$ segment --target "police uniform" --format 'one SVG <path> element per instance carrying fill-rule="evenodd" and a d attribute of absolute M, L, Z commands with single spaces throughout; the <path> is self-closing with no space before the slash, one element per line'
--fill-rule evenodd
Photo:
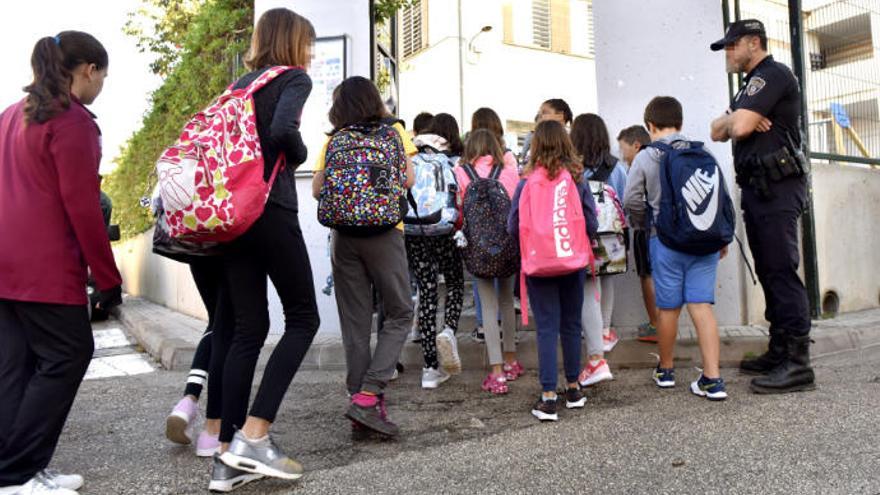
<path fill-rule="evenodd" d="M 773 161 L 783 160 L 787 150 L 793 159 L 795 150 L 801 147 L 799 126 L 801 115 L 800 89 L 796 78 L 790 69 L 768 55 L 745 77 L 744 84 L 731 103 L 730 110 L 746 109 L 760 114 L 773 122 L 768 132 L 753 132 L 748 138 L 734 142 L 734 160 L 738 182 L 742 189 L 741 205 L 749 243 L 755 263 L 756 272 L 764 290 L 766 303 L 765 317 L 771 323 L 771 332 L 783 332 L 795 335 L 807 335 L 810 330 L 809 306 L 806 289 L 797 272 L 799 261 L 798 220 L 806 205 L 807 195 L 805 174 L 796 171 L 787 177 L 768 171 L 766 165 L 773 166 Z"/>
<path fill-rule="evenodd" d="M 757 393 L 784 393 L 815 389 L 815 376 L 809 360 L 810 324 L 807 290 L 798 274 L 799 256 L 798 221 L 807 203 L 806 175 L 808 165 L 803 153 L 800 134 L 801 112 L 800 88 L 797 79 L 789 68 L 767 55 L 747 74 L 743 86 L 729 105 L 732 112 L 742 109 L 757 113 L 771 121 L 772 125 L 767 132 L 753 132 L 746 139 L 734 141 L 734 163 L 737 183 L 741 186 L 744 222 L 757 273 L 764 291 L 766 306 L 765 317 L 770 323 L 770 339 L 767 352 L 756 358 L 743 360 L 740 365 L 741 371 L 764 375 L 751 380 L 750 389 Z M 724 38 L 712 44 L 711 49 L 716 51 L 735 44 L 745 35 L 756 35 L 766 38 L 763 24 L 755 18 L 731 23 Z"/>

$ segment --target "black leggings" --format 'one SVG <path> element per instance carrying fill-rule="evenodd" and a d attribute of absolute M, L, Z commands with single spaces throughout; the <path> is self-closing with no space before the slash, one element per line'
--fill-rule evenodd
<path fill-rule="evenodd" d="M 445 301 L 444 316 L 445 326 L 457 331 L 463 303 L 464 284 L 462 259 L 452 234 L 439 236 L 406 236 L 406 248 L 410 269 L 414 273 L 418 286 L 419 297 L 418 314 L 418 325 L 422 340 L 422 349 L 426 367 L 437 368 L 439 364 L 437 356 L 436 339 L 436 318 L 438 307 L 438 275 L 443 274 L 447 292 Z"/>
<path fill-rule="evenodd" d="M 320 323 L 310 262 L 296 213 L 268 203 L 262 216 L 245 234 L 230 245 L 230 251 L 225 257 L 225 272 L 235 318 L 234 330 L 230 336 L 214 330 L 213 353 L 226 356 L 221 370 L 217 359 L 212 359 L 212 377 L 222 373 L 223 402 L 220 442 L 230 442 L 236 428 L 241 428 L 244 423 L 257 361 L 269 329 L 267 289 L 267 274 L 275 287 L 281 300 L 285 317 L 285 332 L 275 348 L 266 366 L 256 397 L 249 414 L 273 423 L 281 402 L 312 341 Z"/>
<path fill-rule="evenodd" d="M 196 349 L 185 389 L 184 395 L 192 395 L 199 399 L 204 382 L 208 382 L 208 394 L 206 414 L 207 419 L 220 419 L 222 412 L 222 372 L 209 376 L 209 372 L 212 368 L 212 347 L 213 335 L 215 331 L 225 335 L 231 335 L 234 328 L 234 314 L 226 284 L 224 269 L 224 261 L 222 257 L 202 257 L 189 262 L 192 276 L 208 314 L 208 324 L 205 332 Z M 221 371 L 224 360 L 222 359 L 216 364 Z"/>

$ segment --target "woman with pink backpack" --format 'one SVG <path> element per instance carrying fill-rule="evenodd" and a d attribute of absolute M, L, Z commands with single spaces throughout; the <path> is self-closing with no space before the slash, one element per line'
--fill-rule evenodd
<path fill-rule="evenodd" d="M 527 318 L 530 300 L 536 321 L 539 362 L 539 378 L 543 393 L 532 408 L 532 414 L 541 421 L 558 421 L 556 384 L 558 380 L 557 343 L 561 339 L 566 384 L 565 405 L 567 409 L 583 408 L 586 400 L 579 388 L 581 341 L 581 309 L 584 297 L 585 268 L 593 262 L 591 240 L 595 238 L 598 227 L 592 194 L 582 181 L 582 169 L 565 128 L 556 121 L 543 121 L 537 125 L 532 142 L 530 160 L 514 195 L 507 227 L 512 236 L 519 238 L 522 266 L 521 282 L 528 288 L 522 291 L 524 323 Z"/>
<path fill-rule="evenodd" d="M 482 303 L 481 307 L 486 347 L 491 371 L 482 384 L 483 390 L 496 394 L 508 393 L 507 382 L 516 380 L 523 372 L 523 368 L 516 359 L 515 324 L 515 313 L 513 299 L 513 286 L 518 268 L 518 253 L 516 242 L 506 231 L 506 221 L 511 205 L 510 201 L 519 179 L 516 163 L 505 163 L 504 152 L 497 137 L 489 129 L 476 129 L 471 132 L 466 142 L 460 164 L 455 170 L 463 216 L 463 232 L 468 244 L 464 249 L 464 260 L 469 270 L 475 277 L 475 285 Z M 497 318 L 499 314 L 503 330 L 503 357 L 502 352 L 502 337 Z"/>

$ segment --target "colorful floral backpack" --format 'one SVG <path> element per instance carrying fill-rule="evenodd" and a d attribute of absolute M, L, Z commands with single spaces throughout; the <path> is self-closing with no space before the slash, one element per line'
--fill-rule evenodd
<path fill-rule="evenodd" d="M 511 199 L 499 179 L 502 169 L 498 164 L 494 164 L 488 177 L 484 178 L 479 176 L 472 164 L 463 164 L 463 169 L 471 181 L 465 192 L 462 209 L 464 220 L 462 230 L 468 243 L 463 252 L 463 259 L 468 271 L 478 278 L 502 278 L 510 276 L 518 272 L 520 259 L 518 241 L 507 232 L 507 222 L 511 207 Z"/>
<path fill-rule="evenodd" d="M 186 125 L 176 143 L 164 151 L 157 162 L 158 190 L 162 205 L 163 224 L 171 238 L 199 242 L 229 242 L 244 233 L 261 216 L 274 180 L 283 164 L 284 155 L 280 154 L 268 183 L 264 179 L 264 161 L 256 125 L 256 117 L 253 95 L 276 77 L 295 67 L 277 66 L 267 70 L 245 88 L 237 89 L 229 88 L 209 106 L 194 116 Z"/>
<path fill-rule="evenodd" d="M 625 230 L 626 224 L 625 215 L 620 201 L 612 186 L 604 182 L 590 179 L 588 183 L 596 205 L 597 218 L 599 226 L 597 244 L 594 249 L 596 275 L 600 276 L 625 273 L 628 265 L 627 261 L 626 234 Z"/>
<path fill-rule="evenodd" d="M 325 159 L 325 179 L 319 195 L 318 218 L 320 224 L 348 235 L 359 236 L 369 236 L 379 234 L 395 227 L 405 216 L 408 210 L 405 183 L 406 158 L 401 137 L 396 129 L 392 127 L 394 121 L 384 120 L 379 122 L 358 124 L 339 130 L 329 138 Z"/>

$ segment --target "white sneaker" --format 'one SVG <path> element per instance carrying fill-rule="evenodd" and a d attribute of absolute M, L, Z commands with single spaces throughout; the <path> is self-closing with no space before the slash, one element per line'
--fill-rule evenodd
<path fill-rule="evenodd" d="M 423 368 L 422 379 L 422 389 L 436 389 L 441 384 L 449 379 L 451 375 L 448 373 L 441 367 L 436 369 L 432 368 Z"/>
<path fill-rule="evenodd" d="M 30 480 L 16 491 L 14 495 L 78 495 L 77 491 L 59 486 L 56 482 L 46 476 L 43 472 L 39 472 Z"/>
<path fill-rule="evenodd" d="M 12 485 L 8 486 L 0 487 L 0 495 L 16 495 L 18 492 L 22 487 L 21 485 Z"/>
<path fill-rule="evenodd" d="M 439 360 L 442 367 L 450 374 L 457 374 L 461 373 L 461 362 L 457 347 L 457 339 L 452 329 L 447 327 L 437 335 L 436 342 Z"/>
<path fill-rule="evenodd" d="M 59 486 L 71 490 L 78 490 L 84 485 L 84 480 L 82 476 L 77 474 L 64 474 L 57 470 L 48 468 L 41 471 L 46 477 L 54 482 Z"/>

